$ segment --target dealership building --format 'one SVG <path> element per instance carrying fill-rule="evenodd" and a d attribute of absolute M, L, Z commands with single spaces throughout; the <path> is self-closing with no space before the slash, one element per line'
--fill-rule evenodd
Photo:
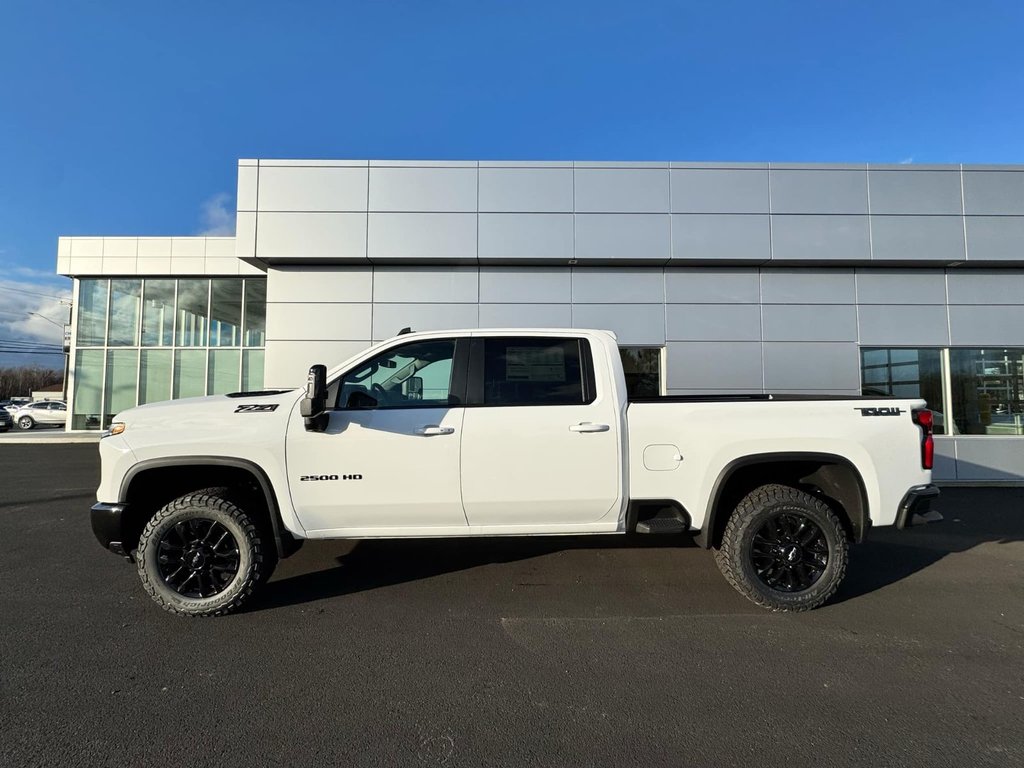
<path fill-rule="evenodd" d="M 936 476 L 949 481 L 1024 481 L 1024 166 L 660 163 L 239 160 L 235 237 L 61 237 L 56 271 L 74 278 L 69 387 L 69 429 L 100 429 L 123 408 L 166 399 L 303 384 L 308 366 L 321 361 L 329 367 L 406 327 L 421 330 L 476 327 L 569 327 L 610 329 L 618 335 L 631 389 L 640 394 L 791 393 L 923 397 L 938 414 Z"/>

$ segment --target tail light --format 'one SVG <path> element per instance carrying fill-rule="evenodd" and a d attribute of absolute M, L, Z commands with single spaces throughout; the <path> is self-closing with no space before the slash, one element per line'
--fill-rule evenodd
<path fill-rule="evenodd" d="M 922 431 L 921 454 L 922 468 L 928 470 L 933 469 L 934 458 L 933 415 L 931 411 L 926 409 L 912 411 L 912 416 L 914 423 L 921 427 Z"/>

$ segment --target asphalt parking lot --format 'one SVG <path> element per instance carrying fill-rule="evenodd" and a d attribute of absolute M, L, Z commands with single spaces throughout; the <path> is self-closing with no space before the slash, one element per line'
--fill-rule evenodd
<path fill-rule="evenodd" d="M 135 765 L 666 766 L 1024 765 L 1024 489 L 946 489 L 940 505 L 945 523 L 905 532 L 876 531 L 870 542 L 854 549 L 847 581 L 836 602 L 806 615 L 770 615 L 746 602 L 724 582 L 708 553 L 690 545 L 613 537 L 310 544 L 280 567 L 261 599 L 243 613 L 222 619 L 190 620 L 166 615 L 142 593 L 132 566 L 99 548 L 89 530 L 88 511 L 98 476 L 96 445 L 10 445 L 0 447 L 0 765 Z"/>

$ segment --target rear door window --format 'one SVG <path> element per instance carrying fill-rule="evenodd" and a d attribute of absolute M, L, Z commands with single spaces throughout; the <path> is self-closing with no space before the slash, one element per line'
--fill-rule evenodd
<path fill-rule="evenodd" d="M 594 401 L 593 378 L 588 341 L 576 338 L 511 337 L 498 337 L 482 339 L 483 370 L 482 375 L 482 406 L 581 405 Z"/>

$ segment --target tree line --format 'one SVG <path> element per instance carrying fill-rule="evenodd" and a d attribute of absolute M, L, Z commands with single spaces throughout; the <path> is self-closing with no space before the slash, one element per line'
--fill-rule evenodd
<path fill-rule="evenodd" d="M 0 367 L 0 400 L 8 399 L 12 397 L 24 397 L 31 396 L 31 392 L 62 382 L 62 371 L 45 368 L 38 366 L 22 366 L 18 367 Z"/>

